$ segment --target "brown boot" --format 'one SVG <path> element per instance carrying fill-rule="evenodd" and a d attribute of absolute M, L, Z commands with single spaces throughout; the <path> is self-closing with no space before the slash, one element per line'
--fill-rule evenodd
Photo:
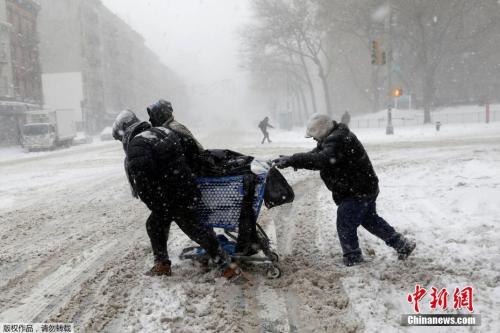
<path fill-rule="evenodd" d="M 171 263 L 169 262 L 155 262 L 154 266 L 148 271 L 144 275 L 151 276 L 171 276 Z"/>
<path fill-rule="evenodd" d="M 232 280 L 235 279 L 241 275 L 241 270 L 235 263 L 231 263 L 222 269 L 222 271 L 221 275 L 228 280 Z"/>

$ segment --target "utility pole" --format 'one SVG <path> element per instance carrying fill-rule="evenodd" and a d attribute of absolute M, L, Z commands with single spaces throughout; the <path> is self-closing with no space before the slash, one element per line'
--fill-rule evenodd
<path fill-rule="evenodd" d="M 394 131 L 392 123 L 392 116 L 391 112 L 392 104 L 391 106 L 392 100 L 392 79 L 391 75 L 392 69 L 392 58 L 393 54 L 392 53 L 392 7 L 391 0 L 387 0 L 388 12 L 388 25 L 387 29 L 388 33 L 387 40 L 387 57 L 386 61 L 388 73 L 388 87 L 386 97 L 387 95 L 387 118 L 386 135 L 390 135 L 394 134 Z"/>

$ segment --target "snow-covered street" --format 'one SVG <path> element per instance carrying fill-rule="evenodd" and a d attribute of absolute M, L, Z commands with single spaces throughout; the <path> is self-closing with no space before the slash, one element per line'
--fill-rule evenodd
<path fill-rule="evenodd" d="M 181 249 L 193 243 L 174 225 L 168 247 L 174 264 L 172 277 L 152 278 L 142 275 L 153 263 L 145 227 L 148 210 L 141 202 L 132 198 L 123 169 L 123 152 L 118 142 L 100 143 L 47 153 L 5 158 L 0 155 L 0 322 L 72 322 L 79 332 L 153 332 L 494 332 L 500 329 L 500 125 L 493 123 L 472 125 L 465 132 L 462 125 L 451 125 L 438 133 L 431 127 L 420 129 L 407 128 L 388 138 L 381 130 L 359 130 L 355 132 L 366 147 L 380 180 L 379 213 L 398 230 L 418 241 L 415 253 L 406 262 L 399 262 L 395 252 L 361 227 L 358 231 L 363 252 L 370 260 L 358 267 L 344 268 L 335 223 L 337 209 L 317 172 L 286 170 L 282 172 L 294 188 L 296 196 L 294 203 L 261 212 L 259 222 L 275 241 L 283 276 L 276 280 L 268 280 L 260 267 L 247 268 L 251 281 L 226 282 L 198 264 L 177 259 Z M 481 314 L 482 324 L 478 327 L 401 327 L 401 315 L 414 312 L 406 296 L 414 291 L 416 283 L 430 289 L 473 286 L 475 313 Z M 313 141 L 304 139 L 302 129 L 292 132 L 278 132 L 270 145 L 259 145 L 257 133 L 241 134 L 231 144 L 209 133 L 199 138 L 209 148 L 229 148 L 262 158 L 270 158 L 314 148 Z M 433 313 L 427 301 L 422 301 L 422 313 Z"/>

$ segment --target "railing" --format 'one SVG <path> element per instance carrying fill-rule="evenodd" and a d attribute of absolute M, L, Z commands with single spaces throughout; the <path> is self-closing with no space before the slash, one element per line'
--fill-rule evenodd
<path fill-rule="evenodd" d="M 486 123 L 486 111 L 477 111 L 475 112 L 469 112 L 453 113 L 449 112 L 445 113 L 435 112 L 431 112 L 431 123 L 440 122 L 443 124 L 449 124 L 456 123 L 454 124 L 477 123 Z M 387 117 L 382 117 L 380 118 L 353 118 L 350 123 L 350 128 L 384 128 L 387 124 Z M 423 115 L 415 115 L 407 117 L 392 117 L 392 125 L 396 127 L 417 126 L 424 124 L 424 116 Z M 489 122 L 495 122 L 500 121 L 500 109 L 490 109 Z"/>

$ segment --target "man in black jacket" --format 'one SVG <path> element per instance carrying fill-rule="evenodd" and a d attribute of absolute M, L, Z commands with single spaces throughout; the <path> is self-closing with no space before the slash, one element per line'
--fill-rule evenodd
<path fill-rule="evenodd" d="M 177 135 L 184 150 L 187 161 L 194 172 L 198 172 L 199 157 L 204 151 L 203 147 L 188 128 L 176 120 L 174 119 L 172 103 L 161 98 L 159 101 L 151 105 L 146 109 L 149 116 L 149 121 L 155 128 L 160 126 L 174 131 Z"/>
<path fill-rule="evenodd" d="M 364 261 L 358 244 L 357 228 L 361 225 L 370 232 L 385 241 L 387 245 L 395 248 L 399 255 L 399 259 L 403 260 L 407 258 L 415 248 L 416 244 L 395 231 L 376 211 L 376 199 L 379 192 L 378 179 L 366 151 L 355 135 L 343 124 L 339 124 L 326 115 L 314 115 L 309 122 L 306 137 L 313 137 L 318 143 L 316 148 L 306 153 L 298 153 L 291 156 L 284 156 L 274 161 L 279 168 L 291 167 L 299 169 L 319 170 L 322 179 L 327 187 L 332 193 L 333 199 L 338 206 L 337 215 L 337 230 L 344 257 L 344 262 L 348 267 Z"/>
<path fill-rule="evenodd" d="M 201 224 L 195 210 L 196 204 L 200 195 L 193 175 L 185 157 L 180 140 L 174 132 L 165 128 L 156 128 L 145 122 L 140 122 L 132 111 L 126 110 L 119 114 L 113 126 L 113 135 L 116 140 L 122 141 L 124 150 L 126 154 L 125 166 L 129 181 L 133 190 L 151 211 L 146 224 L 147 232 L 151 242 L 154 256 L 154 267 L 146 274 L 151 275 L 171 275 L 171 263 L 168 256 L 167 245 L 168 236 L 171 222 L 175 222 L 183 232 L 205 249 L 215 262 L 221 266 L 224 277 L 231 278 L 240 270 L 235 266 L 229 264 L 230 260 L 227 255 L 221 248 L 215 235 L 212 231 Z"/>
<path fill-rule="evenodd" d="M 244 186 L 246 195 L 243 200 L 242 205 L 241 215 L 239 219 L 239 229 L 236 250 L 239 254 L 250 255 L 254 253 L 258 243 L 256 227 L 256 218 L 253 209 L 253 203 L 255 188 L 255 177 L 251 172 L 249 164 L 252 158 L 227 150 L 205 150 L 188 128 L 174 119 L 172 106 L 170 102 L 160 99 L 159 101 L 151 105 L 147 109 L 150 123 L 154 126 L 161 126 L 170 129 L 176 133 L 179 138 L 185 154 L 186 160 L 193 173 L 198 177 L 207 176 L 223 176 L 227 175 L 224 171 L 231 169 L 225 162 L 240 160 L 243 166 L 248 164 L 248 170 L 242 170 L 234 171 L 230 174 L 239 174 L 244 175 Z M 232 155 L 240 155 L 241 159 Z"/>

